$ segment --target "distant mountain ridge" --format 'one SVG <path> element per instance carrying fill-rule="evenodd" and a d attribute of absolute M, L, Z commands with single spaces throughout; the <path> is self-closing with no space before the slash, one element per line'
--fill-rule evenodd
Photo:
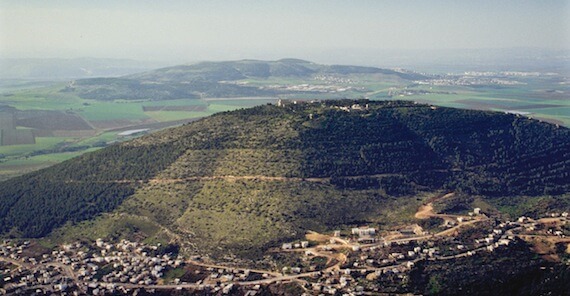
<path fill-rule="evenodd" d="M 387 223 L 395 210 L 418 201 L 413 196 L 419 192 L 454 191 L 491 198 L 510 197 L 515 204 L 518 196 L 539 196 L 567 194 L 570 190 L 570 130 L 511 114 L 446 108 L 400 101 L 345 100 L 295 104 L 287 102 L 278 106 L 268 105 L 218 114 L 181 127 L 170 129 L 90 153 L 43 170 L 0 183 L 0 225 L 4 235 L 34 237 L 49 235 L 56 228 L 91 219 L 130 219 L 112 222 L 113 230 L 85 232 L 120 236 L 133 231 L 150 237 L 160 231 L 157 225 L 185 237 L 202 250 L 223 250 L 246 254 L 256 253 L 280 241 L 297 237 L 309 229 L 323 231 L 338 227 L 368 223 Z M 139 226 L 133 223 L 130 217 L 142 217 Z M 101 213 L 116 213 L 107 217 Z"/>
<path fill-rule="evenodd" d="M 261 79 L 276 78 L 309 78 L 314 75 L 378 74 L 392 79 L 411 80 L 425 79 L 423 75 L 411 73 L 403 73 L 392 70 L 370 67 L 334 65 L 328 66 L 297 59 L 282 59 L 275 61 L 245 60 L 221 62 L 203 62 L 195 64 L 174 66 L 125 76 L 117 78 L 99 78 L 78 80 L 63 91 L 73 92 L 84 98 L 100 100 L 130 99 L 135 100 L 144 99 L 148 100 L 193 99 L 204 97 L 236 97 L 259 96 L 275 96 L 289 94 L 306 94 L 306 92 L 265 89 L 245 84 L 230 83 L 249 78 Z"/>
<path fill-rule="evenodd" d="M 389 75 L 394 75 L 407 80 L 421 79 L 426 78 L 419 74 L 414 74 L 402 73 L 392 70 L 373 67 L 338 65 L 322 65 L 299 59 L 282 59 L 275 61 L 247 60 L 220 62 L 203 62 L 195 64 L 170 67 L 160 69 L 143 73 L 130 75 L 125 78 L 138 79 L 143 79 L 155 81 L 182 81 L 203 80 L 219 82 L 220 81 L 229 81 L 243 79 L 253 77 L 261 78 L 278 77 L 307 77 L 314 74 L 338 74 L 343 75 L 364 73 L 369 74 L 375 73 Z"/>

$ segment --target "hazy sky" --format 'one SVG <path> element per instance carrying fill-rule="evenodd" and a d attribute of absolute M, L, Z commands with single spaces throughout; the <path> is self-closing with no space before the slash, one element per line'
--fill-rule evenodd
<path fill-rule="evenodd" d="M 303 58 L 304 54 L 346 49 L 383 50 L 388 49 L 434 49 L 536 47 L 570 49 L 570 0 L 525 1 L 474 0 L 464 1 L 348 1 L 324 0 L 252 1 L 248 0 L 232 1 L 147 1 L 143 0 L 123 1 L 110 0 L 74 1 L 0 1 L 0 52 L 2 57 L 102 57 L 167 60 L 178 59 L 263 58 L 277 56 L 293 56 Z"/>

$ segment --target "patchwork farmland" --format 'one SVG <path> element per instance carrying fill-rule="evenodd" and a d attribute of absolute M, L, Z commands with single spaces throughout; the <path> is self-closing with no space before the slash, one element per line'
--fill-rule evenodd
<path fill-rule="evenodd" d="M 265 98 L 261 101 L 256 98 L 239 98 L 209 101 L 184 99 L 163 101 L 142 100 L 138 101 L 95 101 L 53 91 L 58 87 L 50 87 L 0 94 L 0 180 L 4 180 L 23 173 L 43 168 L 87 152 L 101 148 L 119 141 L 127 140 L 135 136 L 118 136 L 122 131 L 136 129 L 149 129 L 150 132 L 182 124 L 218 112 L 253 106 L 262 103 L 275 102 L 277 98 Z"/>
<path fill-rule="evenodd" d="M 9 83 L 0 84 L 0 180 L 71 158 L 79 154 L 129 139 L 117 135 L 126 130 L 149 129 L 149 132 L 186 123 L 215 113 L 276 102 L 280 99 L 301 100 L 321 100 L 342 98 L 380 100 L 407 100 L 450 107 L 510 112 L 564 126 L 570 126 L 570 103 L 567 99 L 570 92 L 570 84 L 562 74 L 525 72 L 479 72 L 439 75 L 422 74 L 367 67 L 320 65 L 301 60 L 288 59 L 273 62 L 249 61 L 198 64 L 194 66 L 177 66 L 119 78 L 101 78 L 63 83 L 29 82 L 28 88 L 10 87 Z M 142 86 L 146 89 L 156 88 L 154 92 L 139 91 L 134 95 L 129 95 L 129 88 Z M 256 71 L 269 68 L 270 72 Z"/>

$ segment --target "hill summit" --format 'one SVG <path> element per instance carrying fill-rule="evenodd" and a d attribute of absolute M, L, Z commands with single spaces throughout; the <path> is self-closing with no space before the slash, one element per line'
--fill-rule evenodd
<path fill-rule="evenodd" d="M 368 223 L 385 224 L 391 219 L 406 218 L 406 207 L 419 205 L 415 195 L 421 192 L 452 191 L 487 197 L 506 197 L 554 195 L 569 193 L 570 187 L 570 133 L 569 129 L 511 114 L 446 108 L 401 101 L 340 100 L 313 102 L 282 101 L 277 105 L 268 105 L 217 114 L 183 126 L 166 130 L 84 155 L 46 169 L 0 183 L 0 227 L 6 236 L 39 237 L 47 235 L 122 236 L 130 233 L 146 237 L 165 237 L 188 242 L 201 250 L 229 250 L 245 254 L 255 253 L 282 240 L 298 237 L 308 230 L 322 231 L 344 226 Z"/>

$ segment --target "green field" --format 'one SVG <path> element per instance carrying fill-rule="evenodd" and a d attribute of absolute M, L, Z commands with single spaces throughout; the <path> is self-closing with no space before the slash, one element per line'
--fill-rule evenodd
<path fill-rule="evenodd" d="M 125 103 L 103 102 L 92 102 L 89 106 L 86 106 L 78 113 L 85 119 L 89 121 L 120 120 L 147 119 L 150 117 L 144 113 L 142 109 L 142 103 Z"/>
<path fill-rule="evenodd" d="M 483 110 L 506 111 L 511 110 L 529 112 L 531 117 L 570 127 L 570 102 L 565 96 L 569 89 L 566 85 L 560 84 L 555 78 L 543 77 L 520 78 L 525 84 L 510 86 L 482 86 L 472 87 L 456 85 L 448 86 L 423 85 L 381 74 L 368 75 L 364 74 L 350 74 L 337 81 L 325 81 L 312 78 L 290 77 L 272 77 L 265 79 L 247 79 L 236 81 L 250 86 L 269 87 L 278 85 L 291 86 L 304 84 L 325 86 L 333 84 L 340 87 L 353 89 L 346 91 L 323 93 L 291 93 L 278 96 L 190 99 L 152 100 L 128 100 L 124 99 L 111 101 L 91 100 L 81 98 L 72 92 L 62 92 L 67 83 L 55 83 L 48 86 L 43 82 L 39 84 L 31 82 L 29 90 L 19 85 L 29 85 L 19 81 L 15 88 L 5 84 L 0 88 L 0 107 L 9 106 L 21 111 L 35 110 L 36 112 L 59 111 L 71 116 L 78 116 L 93 129 L 84 131 L 59 131 L 44 131 L 36 136 L 36 144 L 0 147 L 0 180 L 9 176 L 50 165 L 91 150 L 98 149 L 108 144 L 129 139 L 117 135 L 120 131 L 148 128 L 153 131 L 180 124 L 183 120 L 203 117 L 220 112 L 277 102 L 277 98 L 303 100 L 349 98 L 368 98 L 374 100 L 409 100 L 451 107 Z"/>
<path fill-rule="evenodd" d="M 557 95 L 549 95 L 553 93 L 565 93 L 569 88 L 559 84 L 546 81 L 540 81 L 530 80 L 527 85 L 506 86 L 498 88 L 494 87 L 439 86 L 417 85 L 406 87 L 406 91 L 418 92 L 423 91 L 427 93 L 404 94 L 388 97 L 386 91 L 374 95 L 372 99 L 398 99 L 411 100 L 450 107 L 499 111 L 514 111 L 529 112 L 530 117 L 541 119 L 567 126 L 570 126 L 570 101 Z"/>
<path fill-rule="evenodd" d="M 65 141 L 67 138 L 53 137 L 36 137 L 36 144 L 32 145 L 20 145 L 4 146 L 0 146 L 0 153 L 6 157 L 16 156 L 33 152 L 39 150 L 52 148 L 57 144 Z"/>
<path fill-rule="evenodd" d="M 45 167 L 100 148 L 108 144 L 118 141 L 127 140 L 131 137 L 118 137 L 118 133 L 123 130 L 145 128 L 150 124 L 151 131 L 168 127 L 170 122 L 174 125 L 179 125 L 181 120 L 198 118 L 208 116 L 218 112 L 250 107 L 263 104 L 276 102 L 276 98 L 264 97 L 225 98 L 204 100 L 192 99 L 165 100 L 161 101 L 141 100 L 132 100 L 100 101 L 83 99 L 72 94 L 59 92 L 66 84 L 55 84 L 48 87 L 21 90 L 9 88 L 0 89 L 0 106 L 9 106 L 21 111 L 64 111 L 68 114 L 78 115 L 95 129 L 86 133 L 67 132 L 68 136 L 36 136 L 36 143 L 28 145 L 0 146 L 0 180 Z M 143 107 L 171 107 L 164 111 L 144 111 Z M 192 109 L 191 106 L 198 106 L 198 111 L 178 111 L 178 109 Z M 65 148 L 70 149 L 79 149 L 78 151 L 64 152 L 57 151 Z M 160 124 L 155 128 L 152 124 Z"/>

